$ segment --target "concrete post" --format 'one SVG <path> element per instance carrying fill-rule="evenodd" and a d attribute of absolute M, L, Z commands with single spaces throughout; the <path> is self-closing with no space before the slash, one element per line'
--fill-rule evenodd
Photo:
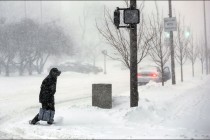
<path fill-rule="evenodd" d="M 101 108 L 110 109 L 112 108 L 112 85 L 110 84 L 92 84 L 92 106 L 96 106 Z"/>

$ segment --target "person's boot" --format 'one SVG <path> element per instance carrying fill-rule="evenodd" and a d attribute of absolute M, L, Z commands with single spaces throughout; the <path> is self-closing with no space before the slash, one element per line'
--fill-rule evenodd
<path fill-rule="evenodd" d="M 37 123 L 32 120 L 29 120 L 29 124 L 34 125 Z"/>
<path fill-rule="evenodd" d="M 52 125 L 54 121 L 54 119 L 50 119 L 47 123 L 47 124 Z"/>
<path fill-rule="evenodd" d="M 34 119 L 29 121 L 29 124 L 35 125 L 39 120 L 38 117 L 39 114 L 37 114 L 34 118 Z"/>
<path fill-rule="evenodd" d="M 52 125 L 54 123 L 52 122 L 47 122 L 47 124 Z"/>

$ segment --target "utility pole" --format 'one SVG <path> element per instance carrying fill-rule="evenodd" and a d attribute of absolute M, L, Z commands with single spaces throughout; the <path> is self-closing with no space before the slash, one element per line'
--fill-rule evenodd
<path fill-rule="evenodd" d="M 138 9 L 136 9 L 136 0 L 130 0 L 130 7 L 128 8 L 121 8 L 117 7 L 117 8 L 114 12 L 114 25 L 118 28 L 116 29 L 123 28 L 129 28 L 130 30 L 130 107 L 137 107 L 138 105 L 139 96 L 138 93 L 138 88 L 137 69 L 137 25 L 140 21 L 140 13 Z M 120 26 L 120 11 L 118 10 L 122 10 L 124 11 L 123 18 L 125 24 L 127 24 L 127 26 Z"/>
<path fill-rule="evenodd" d="M 130 107 L 134 107 L 138 106 L 138 101 L 139 97 L 138 92 L 138 87 L 137 70 L 137 24 L 132 24 L 134 25 L 130 25 L 134 27 L 130 28 Z M 136 9 L 136 0 L 130 0 L 130 8 L 132 9 Z"/>
<path fill-rule="evenodd" d="M 175 85 L 176 84 L 175 73 L 175 65 L 174 56 L 174 52 L 173 37 L 173 31 L 170 31 L 170 43 L 171 57 L 171 64 L 172 78 L 172 85 Z M 172 18 L 172 7 L 171 0 L 169 0 L 169 17 Z"/>
<path fill-rule="evenodd" d="M 206 17 L 205 4 L 205 0 L 203 0 L 203 4 L 204 14 L 204 27 L 205 41 L 205 50 L 206 64 L 206 74 L 209 74 L 208 59 L 208 55 L 207 42 L 207 38 L 206 25 Z"/>

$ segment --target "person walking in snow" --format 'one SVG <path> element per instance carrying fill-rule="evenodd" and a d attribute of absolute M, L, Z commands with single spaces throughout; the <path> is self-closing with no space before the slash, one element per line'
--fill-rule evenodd
<path fill-rule="evenodd" d="M 62 71 L 60 71 L 56 68 L 52 68 L 50 71 L 48 76 L 44 79 L 42 83 L 40 92 L 39 97 L 39 101 L 42 105 L 42 109 L 39 110 L 48 110 L 52 112 L 56 112 L 55 111 L 54 103 L 55 105 L 54 99 L 54 95 L 56 92 L 57 77 L 60 76 L 61 72 Z M 32 119 L 34 120 L 29 121 L 29 123 L 35 125 L 38 121 L 42 120 L 40 118 L 40 112 Z M 50 121 L 47 121 L 48 124 L 52 124 L 54 120 L 53 121 L 53 117 Z M 53 116 L 54 118 L 54 113 Z"/>

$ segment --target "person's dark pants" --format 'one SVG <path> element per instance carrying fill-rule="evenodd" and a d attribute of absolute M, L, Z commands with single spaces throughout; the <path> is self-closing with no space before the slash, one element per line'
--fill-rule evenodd
<path fill-rule="evenodd" d="M 43 109 L 55 111 L 54 103 L 42 103 L 42 107 Z M 39 112 L 33 119 L 31 122 L 33 123 L 31 124 L 35 124 L 39 121 L 38 116 L 39 118 Z M 53 122 L 48 122 L 50 124 Z"/>

